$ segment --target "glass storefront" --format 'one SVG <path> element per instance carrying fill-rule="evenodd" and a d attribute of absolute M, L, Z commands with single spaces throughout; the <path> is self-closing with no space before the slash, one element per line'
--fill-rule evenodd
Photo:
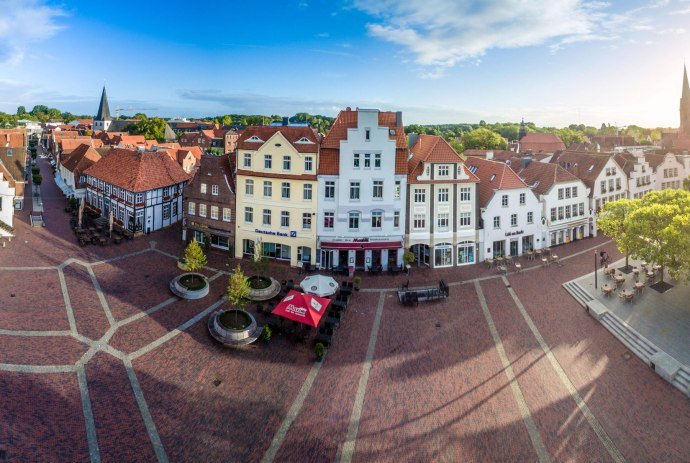
<path fill-rule="evenodd" d="M 434 249 L 434 267 L 445 267 L 453 265 L 453 246 L 449 243 L 441 243 L 436 245 Z"/>
<path fill-rule="evenodd" d="M 461 265 L 473 263 L 475 259 L 474 254 L 474 242 L 470 241 L 463 241 L 458 244 L 457 257 L 458 255 L 458 265 Z"/>

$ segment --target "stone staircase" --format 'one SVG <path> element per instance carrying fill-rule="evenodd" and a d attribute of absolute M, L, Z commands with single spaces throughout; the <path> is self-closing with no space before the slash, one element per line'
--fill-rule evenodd
<path fill-rule="evenodd" d="M 655 354 L 664 353 L 659 348 L 610 311 L 606 310 L 598 316 L 594 317 L 628 348 L 648 365 L 652 366 L 654 362 L 652 358 Z M 588 302 L 594 301 L 594 298 L 580 285 L 575 281 L 570 281 L 563 284 L 564 289 L 575 298 L 577 302 L 589 311 Z M 680 390 L 686 395 L 690 396 L 690 369 L 686 366 L 681 366 L 671 381 L 671 384 Z"/>
<path fill-rule="evenodd" d="M 2 230 L 8 233 L 13 236 L 14 234 L 15 229 L 4 221 L 0 220 L 0 230 Z"/>

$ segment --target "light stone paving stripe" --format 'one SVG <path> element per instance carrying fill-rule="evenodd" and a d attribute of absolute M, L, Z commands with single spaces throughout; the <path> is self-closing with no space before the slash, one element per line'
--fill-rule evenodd
<path fill-rule="evenodd" d="M 37 267 L 0 267 L 0 270 L 7 271 L 13 271 L 15 270 L 19 271 L 38 270 L 54 270 L 59 268 L 56 266 L 39 266 Z"/>
<path fill-rule="evenodd" d="M 116 322 L 110 310 L 109 306 L 107 302 L 104 294 L 97 279 L 95 274 L 90 266 L 88 266 L 87 271 L 90 277 L 97 294 L 102 307 L 111 326 L 115 324 Z"/>
<path fill-rule="evenodd" d="M 8 364 L 0 363 L 0 371 L 4 371 L 28 373 L 68 373 L 76 371 L 75 365 L 35 365 L 13 364 Z"/>
<path fill-rule="evenodd" d="M 625 458 L 610 438 L 600 423 L 588 407 L 554 355 L 530 316 L 519 299 L 512 287 L 507 287 L 508 290 L 517 307 L 529 327 L 562 383 L 566 388 L 579 409 L 585 417 L 593 430 L 614 461 L 620 463 L 625 462 Z M 503 276 L 502 280 L 508 286 L 509 282 L 507 278 Z"/>
<path fill-rule="evenodd" d="M 77 376 L 81 395 L 82 407 L 85 423 L 90 459 L 91 463 L 97 463 L 101 461 L 97 436 L 91 402 L 88 389 L 88 384 L 84 367 L 81 364 L 77 369 Z"/>
<path fill-rule="evenodd" d="M 129 359 L 134 360 L 168 341 L 199 321 L 208 314 L 225 302 L 225 298 L 219 300 L 189 320 L 160 338 L 128 355 Z"/>
<path fill-rule="evenodd" d="M 281 425 L 273 439 L 269 447 L 262 458 L 261 463 L 272 463 L 286 436 L 292 424 L 298 415 L 311 389 L 323 362 L 323 360 L 320 362 L 314 362 L 308 375 L 303 384 L 288 413 L 281 423 Z"/>
<path fill-rule="evenodd" d="M 140 386 L 139 382 L 130 360 L 125 357 L 124 363 L 130 383 L 132 388 L 144 423 L 159 463 L 166 463 L 169 461 L 161 440 Z"/>
<path fill-rule="evenodd" d="M 385 302 L 387 292 L 381 292 L 378 303 L 377 308 L 364 363 L 362 368 L 362 372 L 355 397 L 355 400 L 345 441 L 342 448 L 340 460 L 341 463 L 347 463 L 351 462 L 354 455 L 357 436 L 367 387 L 380 326 L 382 314 Z"/>
<path fill-rule="evenodd" d="M 23 330 L 12 330 L 0 329 L 0 335 L 14 336 L 35 337 L 51 337 L 68 336 L 72 336 L 72 331 L 45 331 Z"/>
<path fill-rule="evenodd" d="M 71 304 L 71 302 L 68 291 L 65 278 L 64 273 L 62 268 L 58 268 L 58 273 L 61 289 L 66 310 L 68 318 L 68 322 L 70 327 L 70 331 L 74 334 L 76 334 L 77 330 L 75 318 Z"/>
<path fill-rule="evenodd" d="M 510 384 L 513 394 L 526 427 L 533 446 L 537 454 L 539 462 L 546 463 L 551 462 L 551 459 L 540 435 L 513 371 L 511 365 L 504 348 L 499 334 L 489 310 L 484 294 L 478 281 L 474 281 L 474 286 L 480 302 L 480 304 L 503 367 Z"/>
<path fill-rule="evenodd" d="M 179 300 L 180 299 L 176 297 L 172 297 L 150 308 L 143 312 L 138 313 L 127 318 L 117 322 L 117 326 L 120 327 L 126 325 L 146 316 L 152 314 L 161 309 Z"/>
<path fill-rule="evenodd" d="M 100 265 L 117 261 L 131 257 L 146 253 L 151 251 L 154 249 L 148 248 L 132 252 L 111 258 L 90 263 L 82 263 L 83 266 L 90 267 Z"/>

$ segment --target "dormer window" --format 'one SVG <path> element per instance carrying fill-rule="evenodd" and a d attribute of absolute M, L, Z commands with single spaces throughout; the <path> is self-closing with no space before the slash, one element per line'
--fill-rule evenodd
<path fill-rule="evenodd" d="M 492 174 L 489 179 L 489 182 L 493 182 L 494 178 L 495 180 L 496 175 L 494 174 Z"/>
<path fill-rule="evenodd" d="M 365 129 L 365 139 L 366 141 L 370 141 L 370 129 Z"/>
<path fill-rule="evenodd" d="M 255 135 L 251 137 L 246 141 L 255 142 L 260 142 L 264 141 L 262 140 L 257 136 Z"/>
<path fill-rule="evenodd" d="M 295 142 L 296 143 L 307 143 L 312 144 L 314 143 L 305 137 L 301 137 L 300 139 Z"/>

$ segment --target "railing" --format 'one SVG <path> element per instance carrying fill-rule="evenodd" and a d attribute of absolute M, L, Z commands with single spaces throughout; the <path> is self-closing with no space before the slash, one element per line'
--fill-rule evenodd
<path fill-rule="evenodd" d="M 14 234 L 15 229 L 13 227 L 1 220 L 0 221 L 0 229 L 7 231 L 9 233 Z"/>

